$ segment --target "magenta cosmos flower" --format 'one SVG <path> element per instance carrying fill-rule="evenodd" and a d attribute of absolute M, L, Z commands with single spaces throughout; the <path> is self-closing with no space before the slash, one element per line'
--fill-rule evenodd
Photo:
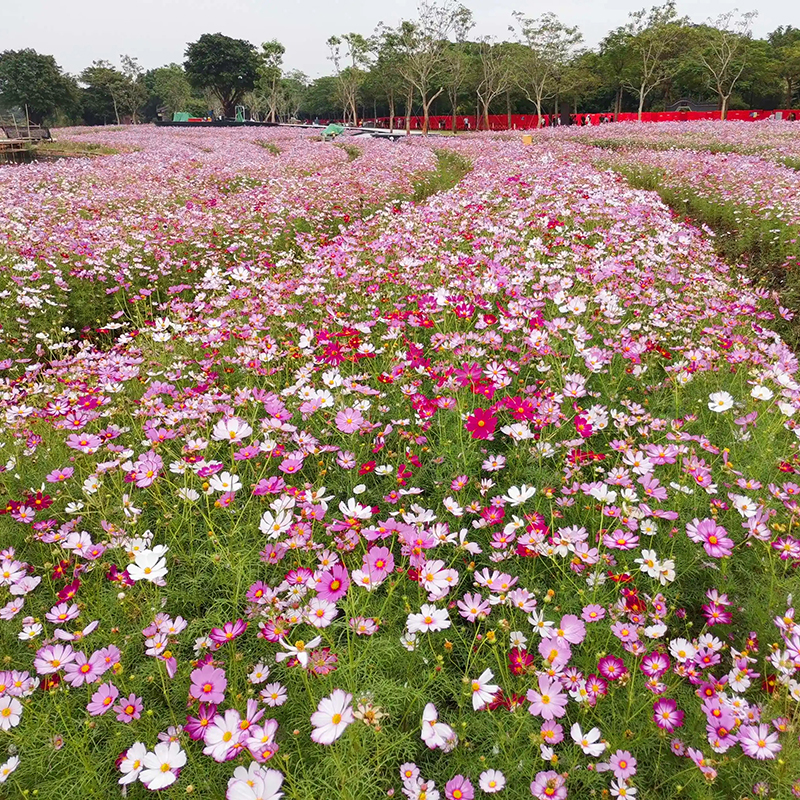
<path fill-rule="evenodd" d="M 337 428 L 340 432 L 348 434 L 358 431 L 365 419 L 358 410 L 348 407 L 339 412 L 336 417 L 336 424 Z"/>
<path fill-rule="evenodd" d="M 561 683 L 557 680 L 552 680 L 546 676 L 540 676 L 538 680 L 538 689 L 528 689 L 526 696 L 530 702 L 529 711 L 533 716 L 540 716 L 546 720 L 563 717 L 568 700 L 567 696 L 563 693 Z"/>
<path fill-rule="evenodd" d="M 330 745 L 340 737 L 348 725 L 355 721 L 351 705 L 352 701 L 352 695 L 336 688 L 330 696 L 322 699 L 319 703 L 316 712 L 312 715 L 310 720 L 313 727 L 311 737 L 314 742 L 325 745 Z"/>
<path fill-rule="evenodd" d="M 466 420 L 465 427 L 471 434 L 473 439 L 485 439 L 490 437 L 493 433 L 497 424 L 497 418 L 488 410 L 481 408 L 477 408 Z"/>
<path fill-rule="evenodd" d="M 242 635 L 247 628 L 248 623 L 238 618 L 235 622 L 226 622 L 222 628 L 213 628 L 210 633 L 210 638 L 216 643 L 221 644 L 235 639 Z"/>
<path fill-rule="evenodd" d="M 190 697 L 209 704 L 215 704 L 223 702 L 225 690 L 227 686 L 226 672 L 222 669 L 216 668 L 209 664 L 204 665 L 192 671 L 191 676 L 191 686 L 189 692 Z"/>
<path fill-rule="evenodd" d="M 198 708 L 197 717 L 187 715 L 184 730 L 191 738 L 196 741 L 204 739 L 206 731 L 213 722 L 216 717 L 217 706 L 212 704 L 208 705 L 202 702 Z"/>
<path fill-rule="evenodd" d="M 678 709 L 676 701 L 669 698 L 662 698 L 655 702 L 653 708 L 654 711 L 653 716 L 655 722 L 660 728 L 667 731 L 671 731 L 683 725 L 684 712 Z"/>
<path fill-rule="evenodd" d="M 319 597 L 324 600 L 335 603 L 345 595 L 350 585 L 350 578 L 346 568 L 339 564 L 335 564 L 330 570 L 322 573 L 316 585 L 316 589 Z"/>

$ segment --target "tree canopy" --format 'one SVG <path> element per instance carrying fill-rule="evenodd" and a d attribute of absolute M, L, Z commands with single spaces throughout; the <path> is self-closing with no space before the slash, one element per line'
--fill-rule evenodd
<path fill-rule="evenodd" d="M 76 96 L 76 86 L 74 81 L 63 74 L 53 56 L 40 54 L 30 48 L 16 51 L 9 50 L 0 53 L 0 104 L 6 108 L 18 107 L 23 110 L 26 106 L 31 121 L 41 123 L 58 110 L 64 110 L 74 103 Z"/>
<path fill-rule="evenodd" d="M 259 60 L 255 47 L 248 41 L 229 37 L 219 33 L 202 35 L 197 41 L 188 45 L 185 52 L 186 59 L 184 65 L 189 82 L 197 89 L 208 89 L 218 98 L 226 117 L 234 117 L 235 107 L 246 92 L 253 89 L 259 76 Z"/>

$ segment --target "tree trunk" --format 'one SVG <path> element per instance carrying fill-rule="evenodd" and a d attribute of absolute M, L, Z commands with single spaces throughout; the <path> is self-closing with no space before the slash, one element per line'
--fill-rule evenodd
<path fill-rule="evenodd" d="M 614 122 L 617 122 L 621 111 L 621 105 L 622 95 L 623 89 L 621 84 L 617 89 L 615 98 L 614 117 Z"/>
<path fill-rule="evenodd" d="M 120 121 L 117 104 L 116 99 L 112 92 L 112 101 L 114 106 L 114 110 L 116 119 L 116 124 L 120 126 Z"/>
<path fill-rule="evenodd" d="M 726 120 L 728 111 L 728 104 L 729 96 L 722 96 L 721 109 L 721 120 Z"/>
<path fill-rule="evenodd" d="M 406 99 L 406 106 L 405 125 L 406 135 L 410 134 L 411 115 L 413 99 L 413 87 L 410 87 Z"/>
<path fill-rule="evenodd" d="M 510 92 L 507 88 L 506 93 L 507 120 L 507 129 L 511 131 L 512 125 L 512 118 L 510 98 Z"/>
<path fill-rule="evenodd" d="M 389 109 L 389 122 L 390 134 L 393 130 L 395 113 L 394 98 L 393 93 L 390 93 L 388 97 Z"/>
<path fill-rule="evenodd" d="M 642 118 L 643 107 L 645 94 L 644 93 L 644 86 L 640 90 L 638 112 L 638 121 L 641 122 Z"/>
<path fill-rule="evenodd" d="M 486 131 L 490 130 L 489 111 L 489 103 L 487 100 L 483 105 L 483 114 Z"/>

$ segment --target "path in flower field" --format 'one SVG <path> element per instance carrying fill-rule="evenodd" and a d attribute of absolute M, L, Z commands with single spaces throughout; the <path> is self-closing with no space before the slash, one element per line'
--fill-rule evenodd
<path fill-rule="evenodd" d="M 0 639 L 7 672 L 0 674 L 0 779 L 13 797 L 35 788 L 43 798 L 130 796 L 263 798 L 500 797 L 789 797 L 800 790 L 798 727 L 800 640 L 790 594 L 797 591 L 798 361 L 773 330 L 782 316 L 775 299 L 714 253 L 712 236 L 683 222 L 656 197 L 592 162 L 583 144 L 555 140 L 528 147 L 507 136 L 462 137 L 445 145 L 473 165 L 460 183 L 417 204 L 405 199 L 444 158 L 427 142 L 358 142 L 360 156 L 296 132 L 125 130 L 66 134 L 132 151 L 119 156 L 0 169 L 3 452 Z"/>

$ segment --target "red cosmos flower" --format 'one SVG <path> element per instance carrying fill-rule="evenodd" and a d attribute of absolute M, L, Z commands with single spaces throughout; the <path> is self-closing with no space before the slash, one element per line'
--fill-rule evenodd
<path fill-rule="evenodd" d="M 61 560 L 54 568 L 50 578 L 53 580 L 62 580 L 67 578 L 67 571 L 71 565 L 69 560 Z"/>
<path fill-rule="evenodd" d="M 493 433 L 497 424 L 497 419 L 488 409 L 478 408 L 467 419 L 465 425 L 466 430 L 471 432 L 472 438 L 477 439 L 488 439 Z"/>
<path fill-rule="evenodd" d="M 80 580 L 76 579 L 74 581 L 61 589 L 57 594 L 59 601 L 65 601 L 70 600 L 74 598 L 80 586 Z"/>
<path fill-rule="evenodd" d="M 25 500 L 25 504 L 34 508 L 35 509 L 46 509 L 52 505 L 52 499 L 49 495 L 45 495 L 41 492 L 37 492 L 36 494 L 28 494 Z"/>
<path fill-rule="evenodd" d="M 359 469 L 359 475 L 364 475 L 370 473 L 374 471 L 376 466 L 376 461 L 368 461 L 361 465 Z"/>
<path fill-rule="evenodd" d="M 509 659 L 511 671 L 516 675 L 521 675 L 528 674 L 533 667 L 535 660 L 534 656 L 525 650 L 514 647 L 509 652 Z"/>

